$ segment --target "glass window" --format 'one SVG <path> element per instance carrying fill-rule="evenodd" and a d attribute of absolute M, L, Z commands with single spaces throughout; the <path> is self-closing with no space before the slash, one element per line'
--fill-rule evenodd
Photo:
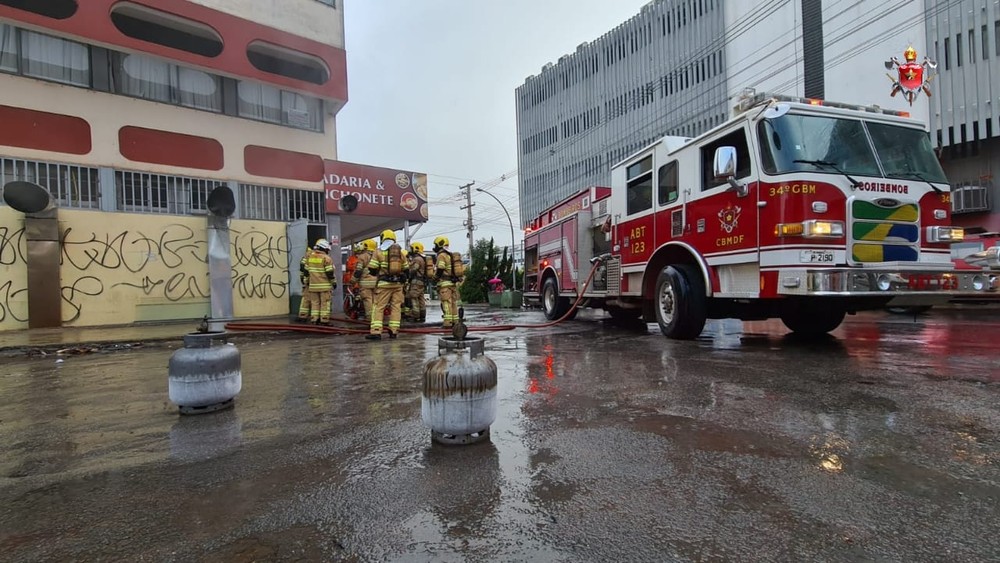
<path fill-rule="evenodd" d="M 199 70 L 181 67 L 177 67 L 177 86 L 176 90 L 177 102 L 184 106 L 218 112 L 222 112 L 222 98 L 219 77 Z"/>
<path fill-rule="evenodd" d="M 650 157 L 628 167 L 628 175 L 630 179 L 627 183 L 626 193 L 627 201 L 627 214 L 632 215 L 652 208 L 652 189 L 653 185 L 652 162 L 652 158 Z"/>
<path fill-rule="evenodd" d="M 282 90 L 282 110 L 284 114 L 285 123 L 293 127 L 318 131 L 322 130 L 322 123 L 321 100 Z"/>
<path fill-rule="evenodd" d="M 282 90 L 269 85 L 240 81 L 238 85 L 238 112 L 240 116 L 313 131 L 323 131 L 323 120 L 322 103 L 320 99 Z"/>
<path fill-rule="evenodd" d="M 115 81 L 116 92 L 151 100 L 172 103 L 172 94 L 171 65 L 164 61 L 150 57 L 139 55 L 130 55 L 119 53 L 120 63 L 120 71 Z"/>
<path fill-rule="evenodd" d="M 222 98 L 219 77 L 197 70 L 178 66 L 159 59 L 143 55 L 115 53 L 117 63 L 112 70 L 115 92 L 150 100 L 217 112 L 222 112 Z"/>
<path fill-rule="evenodd" d="M 634 164 L 627 167 L 627 179 L 632 179 L 638 176 L 646 173 L 652 170 L 652 156 L 645 158 Z"/>
<path fill-rule="evenodd" d="M 867 125 L 878 157 L 888 178 L 914 179 L 931 182 L 947 183 L 947 179 L 933 151 L 929 135 L 922 130 L 880 123 L 869 122 Z"/>
<path fill-rule="evenodd" d="M 82 44 L 25 30 L 20 30 L 20 45 L 21 71 L 24 75 L 82 86 L 90 87 L 90 64 L 89 47 Z"/>
<path fill-rule="evenodd" d="M 678 200 L 679 190 L 678 167 L 677 161 L 672 161 L 660 167 L 658 173 L 658 204 L 662 206 Z"/>
<path fill-rule="evenodd" d="M 16 29 L 12 26 L 4 24 L 0 24 L 0 71 L 4 71 L 16 73 L 18 69 L 17 66 L 17 54 Z"/>
<path fill-rule="evenodd" d="M 736 180 L 751 175 L 751 160 L 745 130 L 741 128 L 701 148 L 701 161 L 703 181 L 702 186 L 703 191 L 725 184 L 725 180 L 717 180 L 714 175 L 714 163 L 715 153 L 718 148 L 726 146 L 735 147 L 737 160 Z"/>
<path fill-rule="evenodd" d="M 861 122 L 856 120 L 787 114 L 774 119 L 766 119 L 758 125 L 758 135 L 762 150 L 761 158 L 763 170 L 771 174 L 779 174 L 797 171 L 807 171 L 834 174 L 846 173 L 879 177 L 880 172 Z"/>
<path fill-rule="evenodd" d="M 267 85 L 240 81 L 238 85 L 238 112 L 240 116 L 281 124 L 281 111 L 282 107 L 281 92 L 278 88 Z"/>

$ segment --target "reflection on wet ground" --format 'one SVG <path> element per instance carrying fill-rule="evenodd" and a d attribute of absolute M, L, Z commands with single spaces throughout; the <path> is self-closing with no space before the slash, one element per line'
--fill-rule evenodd
<path fill-rule="evenodd" d="M 991 353 L 1000 325 L 987 316 L 931 315 L 915 319 L 868 313 L 851 318 L 829 338 L 803 340 L 786 335 L 779 322 L 712 321 L 696 342 L 668 341 L 654 325 L 616 326 L 592 312 L 552 328 L 482 333 L 499 373 L 498 414 L 490 442 L 467 447 L 434 446 L 419 417 L 422 364 L 437 353 L 436 336 L 412 335 L 376 344 L 345 336 L 243 341 L 244 388 L 231 411 L 182 418 L 166 399 L 167 349 L 75 357 L 58 364 L 48 358 L 8 361 L 0 377 L 0 502 L 0 550 L 13 562 L 48 559 L 493 561 L 726 560 L 986 560 L 1000 552 L 994 527 L 1000 496 L 1000 414 L 997 407 L 998 362 Z M 542 323 L 539 313 L 489 313 L 488 322 Z"/>

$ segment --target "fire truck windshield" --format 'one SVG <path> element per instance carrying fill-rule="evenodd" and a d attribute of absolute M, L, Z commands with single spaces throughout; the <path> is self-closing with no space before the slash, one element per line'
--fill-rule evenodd
<path fill-rule="evenodd" d="M 947 179 L 933 151 L 929 135 L 922 130 L 880 123 L 866 123 L 886 177 L 908 179 L 916 178 L 928 182 L 947 183 Z"/>
<path fill-rule="evenodd" d="M 906 178 L 920 178 L 932 182 L 946 182 L 943 172 L 934 155 L 927 134 L 919 129 L 859 120 L 789 113 L 776 118 L 762 120 L 758 126 L 763 171 L 770 174 L 783 174 L 801 171 L 873 177 Z M 815 166 L 816 162 L 829 163 L 831 166 Z M 869 133 L 875 146 L 869 142 Z"/>

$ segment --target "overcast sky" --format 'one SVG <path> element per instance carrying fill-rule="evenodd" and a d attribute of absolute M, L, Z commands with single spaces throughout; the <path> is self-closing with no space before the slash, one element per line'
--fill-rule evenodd
<path fill-rule="evenodd" d="M 434 237 L 443 233 L 452 240 L 452 250 L 467 251 L 464 202 L 457 187 L 474 179 L 477 187 L 497 184 L 489 190 L 504 203 L 513 220 L 517 244 L 521 244 L 517 198 L 517 177 L 498 183 L 501 176 L 517 170 L 515 90 L 529 75 L 538 74 L 542 66 L 574 51 L 581 42 L 594 40 L 637 13 L 648 0 L 344 0 L 349 100 L 337 117 L 338 159 L 376 166 L 401 168 L 429 174 L 430 220 L 414 236 L 429 248 Z M 473 190 L 475 239 L 493 237 L 500 247 L 511 244 L 510 224 L 497 202 Z"/>

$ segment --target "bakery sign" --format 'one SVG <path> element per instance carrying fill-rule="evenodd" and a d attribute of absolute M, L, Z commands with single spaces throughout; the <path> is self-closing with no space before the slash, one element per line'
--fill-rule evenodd
<path fill-rule="evenodd" d="M 404 219 L 417 222 L 428 221 L 427 188 L 427 174 L 408 171 L 377 167 L 332 160 L 324 160 L 325 209 L 328 214 L 351 214 Z M 343 199 L 349 195 L 357 201 L 357 207 L 351 211 Z M 348 197 L 347 202 L 354 202 Z"/>

